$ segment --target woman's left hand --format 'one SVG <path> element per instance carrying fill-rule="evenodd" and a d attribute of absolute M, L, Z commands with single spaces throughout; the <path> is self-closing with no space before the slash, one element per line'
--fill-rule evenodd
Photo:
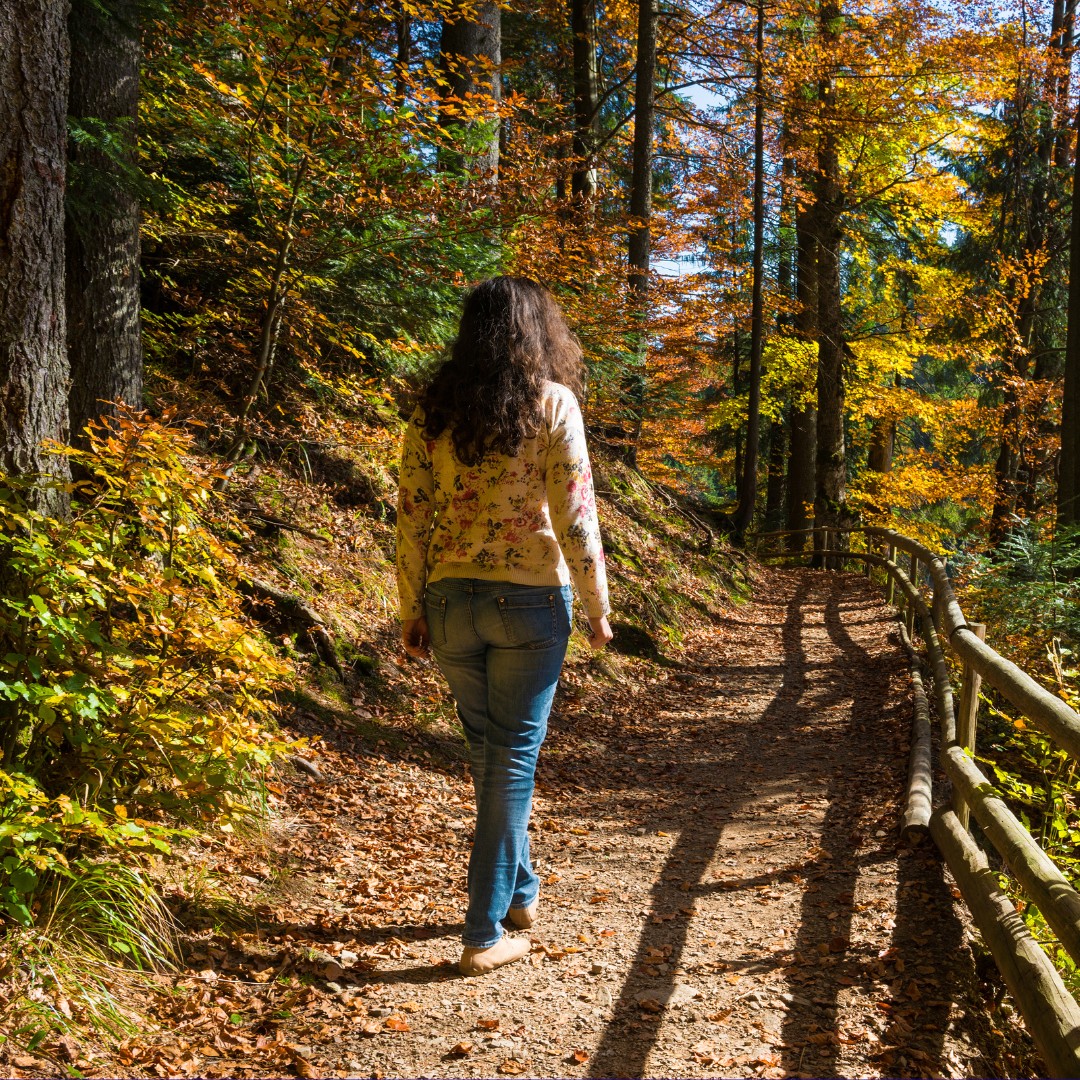
<path fill-rule="evenodd" d="M 428 624 L 425 616 L 415 619 L 405 620 L 402 624 L 402 636 L 403 646 L 407 654 L 418 659 L 426 659 L 430 654 L 430 638 Z"/>

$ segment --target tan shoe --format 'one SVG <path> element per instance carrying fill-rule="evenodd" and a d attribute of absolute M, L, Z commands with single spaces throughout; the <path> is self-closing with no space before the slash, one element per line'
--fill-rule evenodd
<path fill-rule="evenodd" d="M 474 976 L 486 974 L 497 968 L 522 958 L 530 952 L 532 944 L 526 939 L 503 936 L 493 947 L 481 948 L 464 947 L 458 967 L 461 973 L 467 976 Z"/>
<path fill-rule="evenodd" d="M 532 927 L 535 921 L 538 909 L 538 898 L 526 908 L 510 908 L 508 912 L 508 917 L 511 923 L 518 928 L 523 929 L 528 929 Z"/>

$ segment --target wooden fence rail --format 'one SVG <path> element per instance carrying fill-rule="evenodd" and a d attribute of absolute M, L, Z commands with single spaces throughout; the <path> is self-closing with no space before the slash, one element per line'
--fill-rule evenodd
<path fill-rule="evenodd" d="M 905 835 L 928 831 L 942 853 L 1052 1077 L 1080 1077 L 1080 1007 L 1064 985 L 1056 969 L 998 885 L 997 876 L 968 832 L 969 816 L 974 815 L 986 837 L 1074 961 L 1080 964 L 1080 894 L 1045 854 L 974 760 L 980 679 L 993 688 L 1033 724 L 1076 759 L 1080 759 L 1080 715 L 983 641 L 984 627 L 967 621 L 952 588 L 944 561 L 925 545 L 887 528 L 844 528 L 756 534 L 759 544 L 775 539 L 813 536 L 815 564 L 837 570 L 857 559 L 870 575 L 874 568 L 883 569 L 886 600 L 900 607 L 903 641 L 911 659 L 914 711 L 907 797 L 902 827 Z M 917 629 L 925 646 L 940 729 L 941 766 L 953 785 L 953 804 L 933 811 L 929 701 L 912 640 Z M 949 646 L 963 662 L 963 682 L 958 719 L 944 647 Z M 804 558 L 806 553 L 791 550 L 772 555 L 758 551 L 761 558 Z M 929 601 L 923 593 L 920 576 L 929 587 Z M 906 555 L 906 568 L 897 561 L 897 553 Z M 862 548 L 850 548 L 855 539 L 861 540 Z"/>

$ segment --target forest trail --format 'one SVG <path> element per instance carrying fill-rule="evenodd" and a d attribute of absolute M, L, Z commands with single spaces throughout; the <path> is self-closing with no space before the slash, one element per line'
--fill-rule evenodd
<path fill-rule="evenodd" d="M 864 578 L 794 569 L 765 572 L 753 600 L 698 637 L 678 667 L 587 700 L 561 694 L 553 717 L 534 809 L 534 856 L 544 885 L 532 956 L 483 979 L 456 975 L 470 793 L 462 772 L 349 753 L 347 739 L 328 754 L 329 784 L 296 785 L 292 882 L 272 905 L 273 921 L 254 934 L 203 940 L 191 969 L 210 965 L 224 1011 L 285 1011 L 266 1050 L 288 1055 L 299 1075 L 420 1076 L 1021 1076 L 1033 1067 L 1030 1049 L 982 996 L 959 910 L 928 840 L 914 849 L 897 846 L 912 705 L 909 678 L 893 615 Z M 249 972 L 283 966 L 310 975 L 302 992 L 259 988 Z M 236 1075 L 227 1038 L 217 1058 L 198 1062 L 207 1075 Z"/>

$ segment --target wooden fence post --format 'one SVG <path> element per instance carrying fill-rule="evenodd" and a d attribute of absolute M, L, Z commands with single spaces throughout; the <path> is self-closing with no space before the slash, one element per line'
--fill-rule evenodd
<path fill-rule="evenodd" d="M 909 579 L 913 587 L 918 588 L 917 578 L 919 562 L 918 558 L 913 555 L 909 555 Z M 913 638 L 916 623 L 915 616 L 915 605 L 909 603 L 906 616 L 906 626 L 909 636 Z"/>
<path fill-rule="evenodd" d="M 974 753 L 976 746 L 979 699 L 982 678 L 966 660 L 963 666 L 962 687 L 957 719 L 957 742 L 959 746 Z M 964 829 L 969 829 L 970 812 L 967 804 L 959 792 L 954 791 L 953 807 L 957 817 Z M 968 629 L 981 640 L 985 641 L 986 625 L 981 623 L 968 623 Z"/>
<path fill-rule="evenodd" d="M 892 573 L 886 572 L 887 585 L 886 588 L 886 598 L 889 605 L 893 604 L 895 599 L 895 585 Z M 887 561 L 891 562 L 895 562 L 896 556 L 896 549 L 895 544 L 889 543 L 887 550 Z"/>

